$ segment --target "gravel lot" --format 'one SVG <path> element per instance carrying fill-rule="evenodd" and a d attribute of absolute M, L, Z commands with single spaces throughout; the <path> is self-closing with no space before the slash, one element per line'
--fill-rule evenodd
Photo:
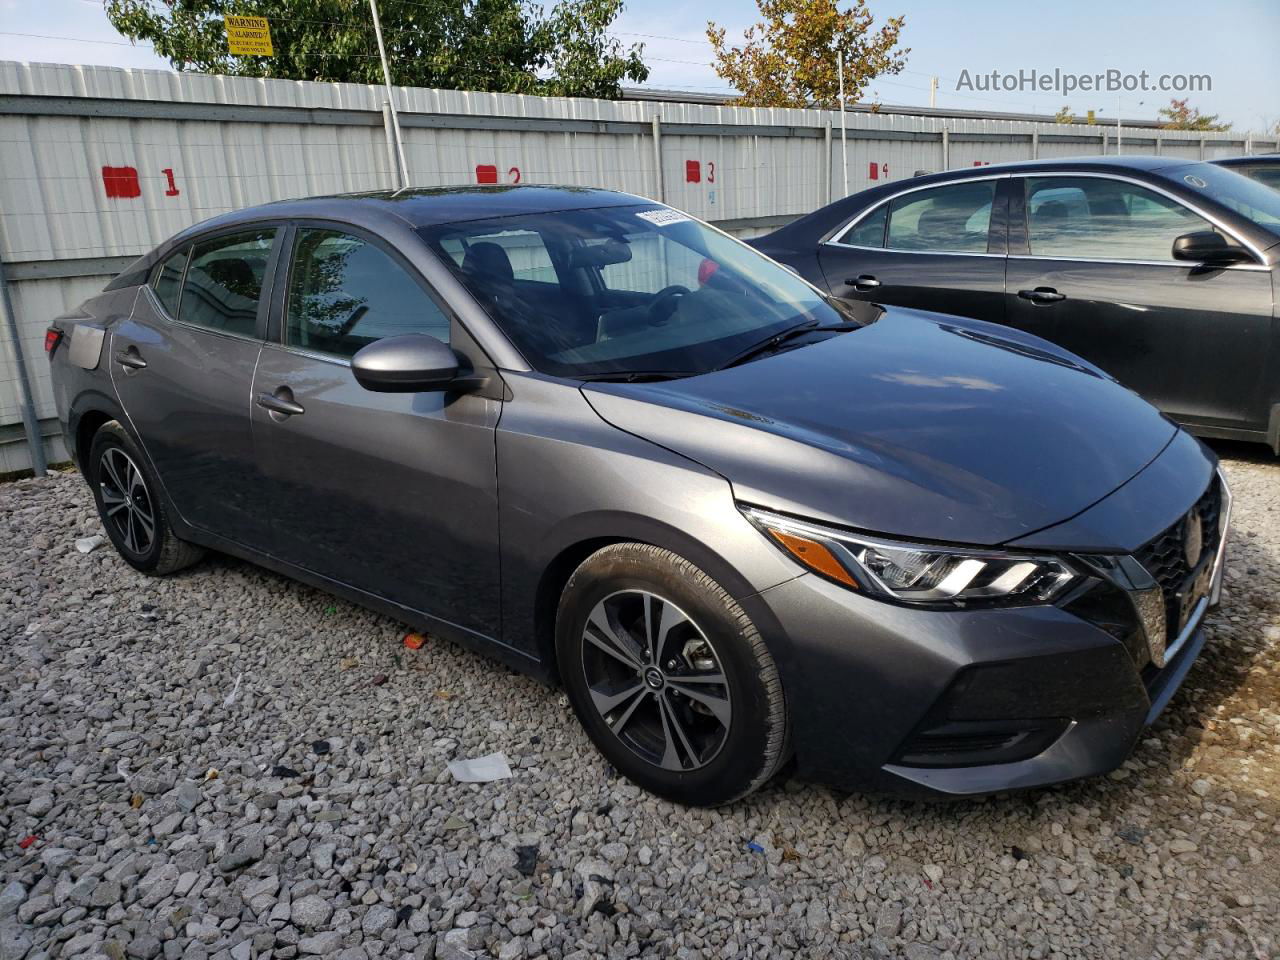
<path fill-rule="evenodd" d="M 85 484 L 73 474 L 0 486 L 4 552 L 0 604 L 0 958 L 92 956 L 147 958 L 438 957 L 975 957 L 1274 957 L 1280 951 L 1280 465 L 1260 448 L 1222 446 L 1237 499 L 1228 589 L 1204 657 L 1135 756 L 1111 777 L 1033 793 L 946 805 L 846 794 L 793 782 L 775 784 L 744 802 L 716 811 L 681 809 L 649 797 L 616 776 L 588 744 L 559 693 L 440 641 L 407 651 L 399 624 L 243 563 L 216 557 L 177 577 L 157 581 L 132 572 L 107 545 L 82 556 L 73 541 L 100 531 Z M 500 750 L 512 760 L 513 779 L 483 785 L 454 783 L 445 762 Z"/>

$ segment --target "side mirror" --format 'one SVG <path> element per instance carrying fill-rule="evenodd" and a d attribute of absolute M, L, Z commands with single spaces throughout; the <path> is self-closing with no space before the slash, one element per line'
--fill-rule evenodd
<path fill-rule="evenodd" d="M 358 383 L 369 391 L 385 393 L 435 391 L 452 389 L 458 377 L 458 359 L 450 347 L 434 337 L 423 334 L 408 334 L 383 339 L 367 345 L 355 354 L 351 362 L 352 371 Z"/>
<path fill-rule="evenodd" d="M 1244 248 L 1231 243 L 1222 235 L 1214 231 L 1197 231 L 1181 235 L 1174 240 L 1172 248 L 1172 255 L 1175 260 L 1186 261 L 1204 264 L 1227 264 L 1250 261 L 1252 257 Z"/>

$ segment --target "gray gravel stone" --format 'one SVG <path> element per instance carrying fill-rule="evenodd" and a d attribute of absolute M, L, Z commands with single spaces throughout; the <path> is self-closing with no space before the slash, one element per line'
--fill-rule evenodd
<path fill-rule="evenodd" d="M 291 920 L 294 925 L 303 929 L 312 929 L 320 927 L 328 922 L 333 912 L 333 906 L 327 899 L 316 894 L 312 894 L 293 901 L 291 909 Z"/>

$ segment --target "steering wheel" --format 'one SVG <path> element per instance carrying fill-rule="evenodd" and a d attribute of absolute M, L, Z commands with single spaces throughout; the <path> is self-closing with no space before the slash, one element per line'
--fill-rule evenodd
<path fill-rule="evenodd" d="M 649 323 L 654 326 L 660 326 L 666 323 L 676 308 L 678 297 L 689 295 L 692 291 L 687 287 L 676 283 L 663 288 L 653 296 L 647 307 Z"/>

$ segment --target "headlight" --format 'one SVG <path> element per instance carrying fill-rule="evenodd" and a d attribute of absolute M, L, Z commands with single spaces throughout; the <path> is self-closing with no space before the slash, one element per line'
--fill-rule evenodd
<path fill-rule="evenodd" d="M 1032 604 L 1053 602 L 1079 577 L 1075 570 L 1060 558 L 1000 551 L 896 542 L 852 533 L 743 506 L 745 516 L 804 567 L 853 589 L 906 603 L 964 605 L 971 602 L 993 604 Z"/>

